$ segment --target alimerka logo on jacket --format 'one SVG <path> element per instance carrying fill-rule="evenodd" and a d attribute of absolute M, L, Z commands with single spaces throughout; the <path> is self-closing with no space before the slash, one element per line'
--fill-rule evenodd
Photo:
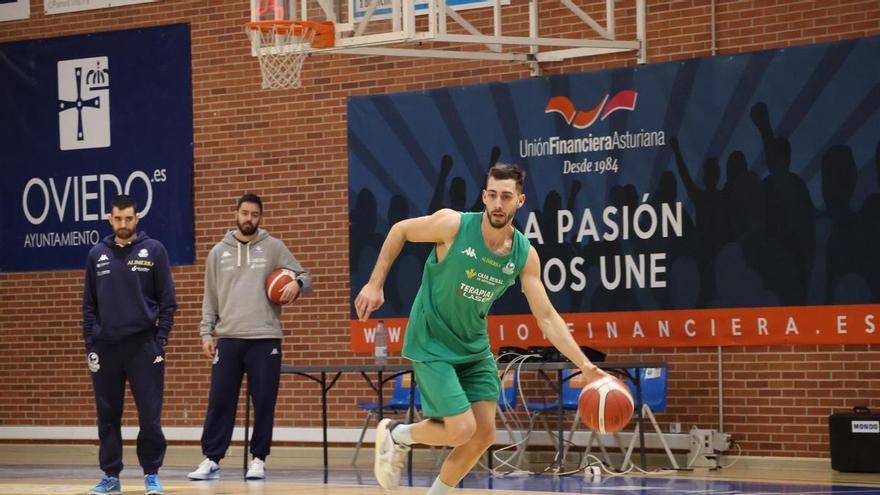
<path fill-rule="evenodd" d="M 564 118 L 567 123 L 578 129 L 588 128 L 598 120 L 603 120 L 616 110 L 623 110 L 634 111 L 636 104 L 637 92 L 632 90 L 623 90 L 610 97 L 607 93 L 596 106 L 588 110 L 578 110 L 567 96 L 556 96 L 550 98 L 545 109 L 545 113 L 557 112 Z"/>

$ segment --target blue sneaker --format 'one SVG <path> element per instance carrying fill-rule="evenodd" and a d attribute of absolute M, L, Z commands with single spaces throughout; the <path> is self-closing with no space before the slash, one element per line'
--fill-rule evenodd
<path fill-rule="evenodd" d="M 149 474 L 144 476 L 145 490 L 145 495 L 164 495 L 164 488 L 160 482 L 157 474 Z"/>
<path fill-rule="evenodd" d="M 87 493 L 90 495 L 122 494 L 120 481 L 117 477 L 111 476 L 104 476 L 95 487 L 94 487 Z"/>

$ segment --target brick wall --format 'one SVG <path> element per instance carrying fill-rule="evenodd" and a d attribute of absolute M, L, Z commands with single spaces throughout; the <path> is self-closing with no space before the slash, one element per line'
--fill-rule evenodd
<path fill-rule="evenodd" d="M 529 67 L 517 64 L 444 60 L 335 56 L 311 57 L 307 62 L 302 91 L 259 91 L 259 73 L 242 31 L 249 14 L 246 0 L 173 1 L 45 17 L 40 0 L 32 0 L 30 20 L 0 23 L 0 42 L 187 22 L 192 26 L 193 95 L 195 140 L 194 195 L 196 264 L 174 268 L 180 306 L 168 353 L 165 425 L 200 427 L 206 406 L 210 362 L 201 355 L 197 333 L 205 254 L 233 222 L 234 199 L 246 190 L 262 194 L 267 206 L 264 226 L 283 240 L 314 275 L 316 292 L 285 312 L 285 363 L 364 362 L 348 353 L 348 295 L 346 98 L 350 96 L 529 78 Z M 749 455 L 828 456 L 826 415 L 861 403 L 880 409 L 880 350 L 875 346 L 726 347 L 723 354 L 724 425 Z M 79 329 L 82 273 L 0 273 L 0 425 L 94 425 L 94 407 Z M 717 54 L 728 54 L 880 34 L 880 5 L 875 1 L 722 1 L 716 7 Z M 659 420 L 709 428 L 719 425 L 716 349 L 677 349 L 614 351 L 611 358 L 666 359 L 671 365 L 669 408 Z M 712 49 L 709 1 L 648 1 L 648 60 L 655 62 L 710 56 Z M 317 387 L 300 379 L 285 376 L 278 403 L 277 426 L 320 426 Z M 360 378 L 343 378 L 330 397 L 330 427 L 359 426 L 362 416 L 352 405 L 369 398 Z M 547 75 L 634 65 L 633 56 L 621 54 L 545 65 Z M 630 40 L 634 31 L 635 8 L 627 1 L 620 1 L 617 11 L 618 36 Z M 527 20 L 522 0 L 514 0 L 505 23 L 505 33 L 525 32 Z M 547 22 L 562 33 L 576 28 L 553 9 Z M 605 3 L 593 0 L 583 8 L 601 20 Z M 467 15 L 479 26 L 489 26 L 489 18 L 474 11 Z M 125 424 L 136 425 L 133 402 L 128 401 Z"/>

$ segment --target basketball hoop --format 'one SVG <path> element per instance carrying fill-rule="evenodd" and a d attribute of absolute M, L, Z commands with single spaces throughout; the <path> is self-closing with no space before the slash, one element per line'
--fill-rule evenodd
<path fill-rule="evenodd" d="M 284 89 L 301 87 L 301 73 L 304 60 L 312 49 L 334 47 L 334 29 L 332 21 L 316 22 L 300 20 L 249 21 L 246 25 L 246 31 L 250 39 L 252 47 L 259 60 L 262 79 L 262 89 Z"/>

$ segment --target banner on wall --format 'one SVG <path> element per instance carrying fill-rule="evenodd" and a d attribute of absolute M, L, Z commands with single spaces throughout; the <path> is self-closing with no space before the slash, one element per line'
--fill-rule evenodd
<path fill-rule="evenodd" d="M 0 44 L 0 112 L 8 123 L 0 135 L 0 163 L 4 172 L 0 197 L 2 242 L 0 249 L 0 271 L 82 269 L 89 249 L 112 231 L 107 219 L 110 201 L 119 193 L 128 193 L 138 201 L 141 218 L 139 228 L 166 244 L 172 264 L 192 264 L 194 257 L 192 198 L 193 146 L 190 33 L 189 25 L 180 25 Z"/>
<path fill-rule="evenodd" d="M 0 0 L 0 21 L 16 20 L 29 18 L 30 14 L 30 0 Z"/>
<path fill-rule="evenodd" d="M 151 3 L 159 0 L 44 0 L 44 13 L 48 15 L 91 10 L 145 3 Z"/>
<path fill-rule="evenodd" d="M 368 279 L 389 226 L 404 218 L 429 214 L 441 208 L 482 211 L 480 195 L 487 168 L 497 161 L 518 163 L 527 171 L 525 206 L 518 211 L 515 223 L 537 250 L 548 295 L 579 343 L 599 347 L 880 343 L 877 321 L 880 312 L 880 129 L 880 37 L 842 42 L 544 78 L 401 94 L 353 97 L 348 104 L 351 301 Z M 368 323 L 357 322 L 352 311 L 351 342 L 355 351 L 371 351 L 376 320 L 385 319 L 393 349 L 398 348 L 431 245 L 407 243 L 391 270 L 384 288 L 386 303 Z M 516 285 L 494 304 L 488 327 L 493 346 L 548 345 Z"/>

